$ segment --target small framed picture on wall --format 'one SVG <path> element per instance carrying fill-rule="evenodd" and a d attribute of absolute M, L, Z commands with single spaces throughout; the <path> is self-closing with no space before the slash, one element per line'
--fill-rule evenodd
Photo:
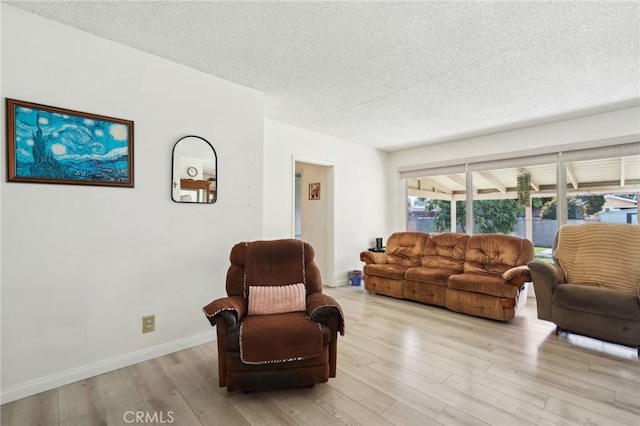
<path fill-rule="evenodd" d="M 318 183 L 310 183 L 309 186 L 309 200 L 320 200 L 321 194 L 321 185 L 318 181 Z"/>

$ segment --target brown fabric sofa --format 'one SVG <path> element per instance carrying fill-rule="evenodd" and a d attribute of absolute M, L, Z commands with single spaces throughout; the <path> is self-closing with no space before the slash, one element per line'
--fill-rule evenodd
<path fill-rule="evenodd" d="M 420 232 L 397 232 L 388 237 L 385 253 L 361 252 L 361 259 L 364 263 L 364 286 L 369 292 L 413 300 L 432 305 L 442 306 L 454 311 L 499 320 L 509 320 L 514 318 L 526 300 L 526 283 L 530 278 L 527 262 L 533 260 L 533 244 L 528 240 L 513 236 L 498 234 L 469 235 L 458 233 L 429 234 Z"/>
<path fill-rule="evenodd" d="M 536 261 L 529 263 L 536 295 L 538 318 L 556 323 L 556 334 L 567 331 L 638 348 L 640 356 L 640 226 L 630 224 L 592 223 L 576 225 L 564 225 L 557 232 L 553 249 L 553 263 Z"/>
<path fill-rule="evenodd" d="M 320 272 L 314 260 L 314 251 L 310 244 L 296 240 L 286 239 L 282 240 L 246 242 L 236 244 L 231 250 L 230 257 L 231 264 L 226 276 L 226 289 L 228 296 L 215 300 L 203 308 L 206 317 L 217 330 L 218 362 L 218 380 L 221 387 L 226 386 L 228 391 L 242 391 L 301 386 L 308 386 L 327 381 L 336 375 L 337 345 L 338 334 L 344 334 L 344 317 L 340 306 L 337 301 L 322 292 Z M 251 314 L 252 288 L 267 286 L 281 288 L 303 283 L 305 291 L 300 294 L 305 310 L 266 314 Z"/>

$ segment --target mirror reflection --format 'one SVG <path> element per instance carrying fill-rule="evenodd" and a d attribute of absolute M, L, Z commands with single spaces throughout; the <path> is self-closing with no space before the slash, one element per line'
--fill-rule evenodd
<path fill-rule="evenodd" d="M 186 136 L 177 141 L 173 148 L 172 167 L 172 200 L 181 203 L 197 203 L 208 204 L 215 203 L 217 199 L 217 157 L 214 149 L 208 141 L 198 136 Z"/>

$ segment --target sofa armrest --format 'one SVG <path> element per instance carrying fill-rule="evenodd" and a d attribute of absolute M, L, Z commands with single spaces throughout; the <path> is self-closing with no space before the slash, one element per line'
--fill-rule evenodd
<path fill-rule="evenodd" d="M 209 304 L 203 308 L 203 312 L 208 319 L 212 326 L 216 326 L 216 319 L 220 317 L 224 319 L 228 329 L 231 330 L 238 326 L 239 323 L 246 314 L 247 310 L 247 302 L 242 296 L 231 296 L 214 300 Z"/>
<path fill-rule="evenodd" d="M 519 288 L 526 282 L 531 281 L 531 277 L 530 270 L 527 265 L 522 265 L 508 269 L 503 273 L 502 277 L 507 283 Z"/>
<path fill-rule="evenodd" d="M 531 272 L 536 298 L 538 314 L 538 318 L 545 320 L 552 321 L 551 316 L 552 297 L 555 289 L 558 285 L 565 282 L 565 276 L 564 272 L 560 266 L 554 263 L 538 261 L 532 261 L 527 264 Z"/>
<path fill-rule="evenodd" d="M 360 255 L 360 260 L 364 262 L 368 265 L 369 264 L 384 264 L 388 263 L 388 261 L 386 253 L 366 251 L 362 251 Z"/>
<path fill-rule="evenodd" d="M 337 301 L 332 297 L 322 293 L 313 293 L 307 297 L 307 315 L 309 319 L 324 324 L 330 325 L 330 323 L 337 324 L 337 331 L 342 335 L 344 335 L 344 316 L 341 307 Z"/>
<path fill-rule="evenodd" d="M 558 265 L 554 263 L 539 261 L 532 261 L 527 264 L 534 282 L 538 279 L 548 280 L 550 287 L 555 288 L 559 284 L 565 283 L 565 274 L 562 268 Z"/>

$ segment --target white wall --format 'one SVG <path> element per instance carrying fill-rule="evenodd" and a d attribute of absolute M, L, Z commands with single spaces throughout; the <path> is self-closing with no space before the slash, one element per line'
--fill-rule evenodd
<path fill-rule="evenodd" d="M 386 219 L 386 182 L 385 171 L 386 153 L 365 146 L 267 119 L 265 123 L 264 182 L 264 219 L 263 226 L 265 238 L 293 238 L 294 169 L 293 160 L 321 162 L 333 165 L 334 199 L 333 213 L 335 217 L 334 232 L 335 261 L 333 267 L 334 277 L 324 277 L 324 282 L 330 285 L 346 284 L 348 270 L 363 269 L 358 254 L 371 245 L 376 236 L 386 236 L 390 231 Z M 303 195 L 307 189 L 303 186 Z M 333 269 L 328 265 L 327 270 Z"/>
<path fill-rule="evenodd" d="M 442 161 L 457 160 L 463 162 L 465 158 L 480 157 L 558 145 L 599 140 L 636 134 L 640 133 L 640 108 L 636 107 L 586 117 L 531 127 L 479 137 L 390 153 L 387 164 L 387 172 L 389 189 L 387 213 L 392 227 L 396 229 L 406 229 L 405 218 L 406 205 L 404 183 L 399 177 L 398 168 L 404 166 L 417 165 Z"/>
<path fill-rule="evenodd" d="M 135 189 L 1 182 L 2 376 L 1 386 L 3 402 L 214 338 L 213 331 L 200 309 L 211 300 L 225 294 L 224 286 L 230 248 L 235 242 L 262 237 L 263 113 L 263 94 L 18 10 L 2 4 L 2 98 L 7 97 L 135 121 Z M 192 134 L 207 138 L 218 152 L 219 182 L 218 202 L 213 205 L 178 204 L 171 201 L 171 155 L 173 144 L 181 137 Z M 142 315 L 156 314 L 156 332 L 141 334 Z M 0 175 L 6 176 L 6 152 L 1 149 Z"/>

